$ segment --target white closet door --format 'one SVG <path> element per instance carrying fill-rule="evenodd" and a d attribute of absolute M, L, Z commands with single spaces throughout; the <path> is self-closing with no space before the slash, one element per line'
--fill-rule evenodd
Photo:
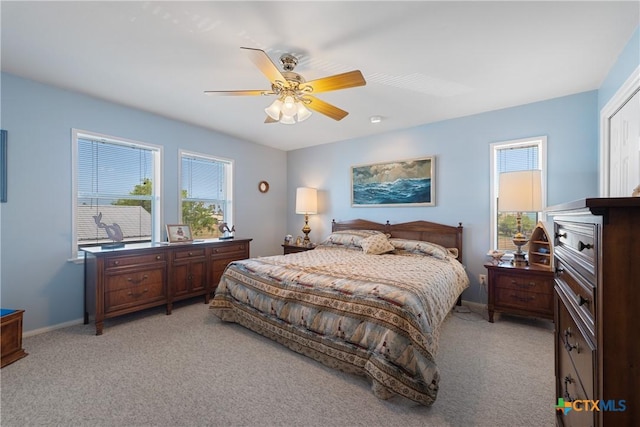
<path fill-rule="evenodd" d="M 640 92 L 636 92 L 610 120 L 609 171 L 609 197 L 626 197 L 631 196 L 634 188 L 640 184 Z"/>

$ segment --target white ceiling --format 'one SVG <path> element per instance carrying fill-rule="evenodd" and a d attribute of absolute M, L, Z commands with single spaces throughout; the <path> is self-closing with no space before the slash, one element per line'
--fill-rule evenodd
<path fill-rule="evenodd" d="M 246 140 L 286 150 L 339 141 L 597 89 L 639 23 L 640 2 L 549 1 L 527 2 L 389 1 L 205 2 L 169 1 L 153 2 L 1 2 L 1 70 L 215 130 Z M 367 82 L 366 86 L 316 95 L 321 99 L 351 113 L 339 123 L 318 113 L 297 125 L 264 124 L 264 110 L 273 99 L 262 97 L 207 97 L 204 90 L 270 89 L 270 83 L 239 47 L 243 46 L 264 49 L 278 66 L 281 53 L 292 53 L 301 59 L 295 70 L 309 80 L 356 69 L 361 70 Z M 371 115 L 383 116 L 381 124 L 370 124 Z"/>

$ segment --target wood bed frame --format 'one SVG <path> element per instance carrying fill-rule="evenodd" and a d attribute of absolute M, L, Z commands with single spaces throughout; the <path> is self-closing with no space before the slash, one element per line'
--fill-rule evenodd
<path fill-rule="evenodd" d="M 426 241 L 438 244 L 446 248 L 457 248 L 458 252 L 458 260 L 463 264 L 463 243 L 462 239 L 463 227 L 461 222 L 457 227 L 420 220 L 406 223 L 392 224 L 388 221 L 384 224 L 361 219 L 350 220 L 338 222 L 332 219 L 332 231 L 341 231 L 353 229 L 366 230 L 376 230 L 386 233 L 392 237 L 405 239 Z M 461 306 L 461 295 L 457 301 L 456 305 Z"/>
<path fill-rule="evenodd" d="M 461 222 L 458 226 L 450 226 L 421 220 L 406 223 L 392 224 L 388 221 L 384 224 L 374 222 L 362 219 L 358 219 L 338 222 L 332 219 L 332 231 L 337 231 L 355 229 L 377 230 L 388 234 L 392 237 L 405 239 L 426 241 L 438 244 L 446 248 L 457 248 L 458 252 L 458 259 L 462 264 L 463 256 L 463 244 L 462 239 L 463 227 Z"/>

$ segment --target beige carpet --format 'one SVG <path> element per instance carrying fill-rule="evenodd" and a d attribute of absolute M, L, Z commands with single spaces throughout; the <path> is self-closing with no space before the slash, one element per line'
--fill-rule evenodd
<path fill-rule="evenodd" d="M 554 426 L 555 394 L 553 380 L 553 324 L 549 322 L 502 316 L 493 325 L 485 321 L 486 314 L 452 313 L 445 322 L 437 360 L 441 370 L 440 391 L 436 402 L 430 409 L 396 397 L 384 402 L 372 394 L 367 380 L 337 372 L 236 325 L 222 323 L 213 316 L 206 305 L 197 300 L 176 304 L 172 316 L 166 316 L 162 307 L 105 322 L 104 335 L 96 337 L 93 325 L 79 325 L 27 338 L 23 344 L 29 356 L 1 370 L 1 395 L 0 422 L 2 426 L 401 426 Z"/>

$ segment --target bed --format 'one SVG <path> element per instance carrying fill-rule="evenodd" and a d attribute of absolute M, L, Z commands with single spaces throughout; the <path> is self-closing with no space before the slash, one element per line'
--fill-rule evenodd
<path fill-rule="evenodd" d="M 384 400 L 397 395 L 428 406 L 436 400 L 440 375 L 435 361 L 441 324 L 470 283 L 462 262 L 462 225 L 452 226 L 423 221 L 394 224 L 383 224 L 359 219 L 342 222 L 332 222 L 332 233 L 312 250 L 290 254 L 234 261 L 227 266 L 209 308 L 223 321 L 237 323 L 330 367 L 349 373 L 366 376 L 371 380 L 373 394 Z"/>

